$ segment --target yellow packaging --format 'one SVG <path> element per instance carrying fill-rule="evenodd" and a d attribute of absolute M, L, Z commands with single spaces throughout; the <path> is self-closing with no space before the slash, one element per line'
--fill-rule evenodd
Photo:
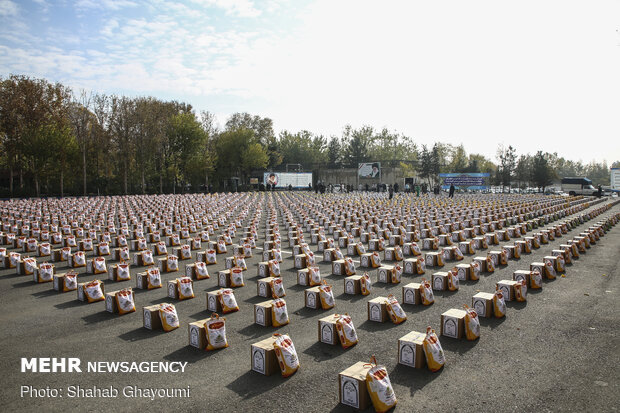
<path fill-rule="evenodd" d="M 322 309 L 326 310 L 335 307 L 335 302 L 333 294 L 332 285 L 327 285 L 325 281 L 323 281 L 323 284 L 319 286 L 319 293 L 321 304 Z"/>
<path fill-rule="evenodd" d="M 369 275 L 366 271 L 360 280 L 361 292 L 362 295 L 369 295 L 371 291 L 372 285 L 372 283 Z"/>
<path fill-rule="evenodd" d="M 177 279 L 177 285 L 178 295 L 180 300 L 191 299 L 195 297 L 193 289 L 193 282 L 190 277 L 182 277 Z"/>
<path fill-rule="evenodd" d="M 506 314 L 506 306 L 505 301 L 503 295 L 497 288 L 495 294 L 494 292 L 493 300 L 493 304 L 494 316 L 497 318 L 501 318 L 505 316 Z"/>
<path fill-rule="evenodd" d="M 431 284 L 429 281 L 423 278 L 421 281 L 419 291 L 420 289 L 420 296 L 423 305 L 430 305 L 434 303 L 434 295 Z"/>
<path fill-rule="evenodd" d="M 394 324 L 400 324 L 407 320 L 407 315 L 403 310 L 395 296 L 390 294 L 387 298 L 386 307 L 388 313 L 391 319 Z"/>
<path fill-rule="evenodd" d="M 84 284 L 84 293 L 88 303 L 105 300 L 104 293 L 103 295 L 102 285 L 101 281 L 95 279 L 92 281 Z"/>
<path fill-rule="evenodd" d="M 448 280 L 447 284 L 449 292 L 450 291 L 457 291 L 459 288 L 458 270 L 454 267 L 452 270 L 448 272 Z"/>
<path fill-rule="evenodd" d="M 466 313 L 464 321 L 465 327 L 466 339 L 472 341 L 478 339 L 480 336 L 480 324 L 478 315 L 476 311 L 465 304 L 464 307 Z"/>
<path fill-rule="evenodd" d="M 299 368 L 299 362 L 295 347 L 292 341 L 288 335 L 274 334 L 275 340 L 273 344 L 276 355 L 281 371 L 283 377 L 288 377 L 295 373 Z"/>
<path fill-rule="evenodd" d="M 222 313 L 226 314 L 233 312 L 240 310 L 237 303 L 232 289 L 221 289 L 218 295 L 219 300 L 222 308 Z"/>
<path fill-rule="evenodd" d="M 489 255 L 487 255 L 486 260 L 486 271 L 490 273 L 493 273 L 495 269 L 494 263 L 492 257 Z"/>
<path fill-rule="evenodd" d="M 425 355 L 428 368 L 431 372 L 435 372 L 441 369 L 445 364 L 445 357 L 444 352 L 437 336 L 434 330 L 429 326 L 427 329 L 426 335 L 423 342 L 423 347 Z"/>
<path fill-rule="evenodd" d="M 179 321 L 175 306 L 171 304 L 166 303 L 162 303 L 159 307 L 159 314 L 163 330 L 167 332 L 171 331 L 179 327 Z"/>
<path fill-rule="evenodd" d="M 116 293 L 115 298 L 119 314 L 121 315 L 137 311 L 136 310 L 134 296 L 133 292 L 130 288 L 128 289 L 124 289 Z"/>
<path fill-rule="evenodd" d="M 515 297 L 516 301 L 521 302 L 525 302 L 527 298 L 527 285 L 525 280 L 520 280 L 514 285 L 514 289 Z"/>
<path fill-rule="evenodd" d="M 313 266 L 312 266 L 308 268 L 308 280 L 309 286 L 316 286 L 321 284 L 322 280 L 319 267 Z"/>
<path fill-rule="evenodd" d="M 343 315 L 335 315 L 338 317 L 336 321 L 336 329 L 340 340 L 341 346 L 345 349 L 353 346 L 358 343 L 358 337 L 353 323 L 351 317 L 347 314 Z"/>
<path fill-rule="evenodd" d="M 206 350 L 211 351 L 228 347 L 227 336 L 226 338 L 225 318 L 220 318 L 218 314 L 214 313 L 205 323 L 205 328 L 207 341 L 207 345 Z"/>
<path fill-rule="evenodd" d="M 160 288 L 162 287 L 161 275 L 159 269 L 155 267 L 151 267 L 146 270 L 147 279 L 147 289 L 151 289 Z"/>
<path fill-rule="evenodd" d="M 386 368 L 383 366 L 377 365 L 374 355 L 371 360 L 371 367 L 366 376 L 366 384 L 375 412 L 382 413 L 386 412 L 397 404 L 397 399 L 393 390 Z"/>
<path fill-rule="evenodd" d="M 207 268 L 206 264 L 203 262 L 199 261 L 195 263 L 194 270 L 194 275 L 196 280 L 201 280 L 210 278 Z"/>
<path fill-rule="evenodd" d="M 274 259 L 275 260 L 270 260 L 268 261 L 269 271 L 271 277 L 280 277 L 281 273 L 280 272 L 280 268 L 279 263 L 278 261 Z"/>
<path fill-rule="evenodd" d="M 65 274 L 63 278 L 63 282 L 62 291 L 65 292 L 77 290 L 77 283 L 78 277 L 77 273 L 70 271 L 69 273 Z"/>
<path fill-rule="evenodd" d="M 345 259 L 345 272 L 347 276 L 354 275 L 355 275 L 355 265 L 353 261 L 350 257 L 349 257 Z"/>
<path fill-rule="evenodd" d="M 288 315 L 287 306 L 285 300 L 279 298 L 272 301 L 272 312 L 271 310 L 272 317 L 272 326 L 277 327 L 288 324 L 290 320 Z"/>
<path fill-rule="evenodd" d="M 284 297 L 286 295 L 283 283 L 282 278 L 272 278 L 272 279 L 269 283 L 271 287 L 272 297 L 275 299 Z"/>

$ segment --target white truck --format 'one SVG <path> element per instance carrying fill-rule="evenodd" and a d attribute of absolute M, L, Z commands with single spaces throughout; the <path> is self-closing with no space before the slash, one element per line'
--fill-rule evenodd
<path fill-rule="evenodd" d="M 599 195 L 598 189 L 593 186 L 591 180 L 585 177 L 566 177 L 562 179 L 561 184 L 561 188 L 563 192 L 567 193 L 571 196 L 579 195 L 590 196 L 595 196 Z"/>

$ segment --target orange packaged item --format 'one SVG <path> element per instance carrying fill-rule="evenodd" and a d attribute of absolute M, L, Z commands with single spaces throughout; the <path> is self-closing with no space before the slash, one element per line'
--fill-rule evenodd
<path fill-rule="evenodd" d="M 161 275 L 159 269 L 154 267 L 150 267 L 152 268 L 147 269 L 147 289 L 151 289 L 160 288 L 162 287 Z"/>
<path fill-rule="evenodd" d="M 162 303 L 159 307 L 159 314 L 163 330 L 167 332 L 171 331 L 179 327 L 180 324 L 176 309 L 174 305 L 166 303 Z"/>
<path fill-rule="evenodd" d="M 288 315 L 287 306 L 285 300 L 278 298 L 273 301 L 272 306 L 272 326 L 277 327 L 288 324 L 290 320 Z"/>
<path fill-rule="evenodd" d="M 427 329 L 426 335 L 423 341 L 423 347 L 428 368 L 431 372 L 435 372 L 441 369 L 445 364 L 445 357 L 444 352 L 437 336 L 434 330 L 429 326 Z"/>
<path fill-rule="evenodd" d="M 286 295 L 283 283 L 282 278 L 274 278 L 269 282 L 270 284 L 272 293 L 272 297 L 275 299 L 284 297 Z"/>
<path fill-rule="evenodd" d="M 102 282 L 98 280 L 94 280 L 85 284 L 84 285 L 84 293 L 88 303 L 105 300 L 105 298 L 101 286 Z"/>
<path fill-rule="evenodd" d="M 358 343 L 358 337 L 354 326 L 351 317 L 347 314 L 343 315 L 337 315 L 336 324 L 336 329 L 340 340 L 341 346 L 345 349 L 355 345 Z"/>
<path fill-rule="evenodd" d="M 366 271 L 361 278 L 360 280 L 361 292 L 362 295 L 369 295 L 371 291 L 372 285 L 372 283 L 369 275 Z"/>
<path fill-rule="evenodd" d="M 116 293 L 115 298 L 118 309 L 119 314 L 121 315 L 136 311 L 135 303 L 134 298 L 133 291 L 130 289 L 124 289 Z"/>
<path fill-rule="evenodd" d="M 430 305 L 434 303 L 434 295 L 431 284 L 429 281 L 423 278 L 421 281 L 419 289 L 420 291 L 420 297 L 423 305 Z"/>
<path fill-rule="evenodd" d="M 219 300 L 222 308 L 222 312 L 225 314 L 237 311 L 239 310 L 239 308 L 234 295 L 233 290 L 229 289 L 222 289 L 218 295 Z"/>
<path fill-rule="evenodd" d="M 177 286 L 179 299 L 182 300 L 194 298 L 193 286 L 193 282 L 190 277 L 182 277 L 177 280 Z"/>
<path fill-rule="evenodd" d="M 480 337 L 480 324 L 478 315 L 476 311 L 468 306 L 464 305 L 465 312 L 466 312 L 464 320 L 466 336 L 467 340 L 473 341 Z"/>
<path fill-rule="evenodd" d="M 224 348 L 228 347 L 228 343 L 226 337 L 225 318 L 220 318 L 218 314 L 214 313 L 205 323 L 206 336 L 207 340 L 207 345 L 206 350 L 210 351 Z"/>
<path fill-rule="evenodd" d="M 322 309 L 329 309 L 335 307 L 335 302 L 331 285 L 327 285 L 325 281 L 323 281 L 323 284 L 319 286 L 319 293 L 321 304 Z"/>
<path fill-rule="evenodd" d="M 387 298 L 386 304 L 386 308 L 391 320 L 395 324 L 400 324 L 407 320 L 407 316 L 400 305 L 398 301 L 394 295 L 390 294 Z"/>
<path fill-rule="evenodd" d="M 295 347 L 292 341 L 288 335 L 274 334 L 275 340 L 273 344 L 281 371 L 283 377 L 288 377 L 295 373 L 299 368 L 299 362 Z"/>
<path fill-rule="evenodd" d="M 393 390 L 386 368 L 377 364 L 375 357 L 373 355 L 370 365 L 371 367 L 366 376 L 366 381 L 367 389 L 376 412 L 381 413 L 387 412 L 389 410 L 397 404 L 397 399 Z"/>

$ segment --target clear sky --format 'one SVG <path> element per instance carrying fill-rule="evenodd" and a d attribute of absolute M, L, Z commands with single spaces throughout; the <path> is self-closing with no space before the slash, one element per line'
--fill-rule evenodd
<path fill-rule="evenodd" d="M 385 127 L 413 138 L 417 143 L 463 143 L 468 153 L 482 153 L 494 160 L 498 144 L 515 146 L 519 154 L 544 150 L 582 162 L 620 160 L 620 1 L 614 0 L 488 0 L 367 1 L 363 0 L 76 0 L 0 0 L 0 75 L 23 74 L 61 82 L 73 88 L 180 100 L 216 114 L 221 125 L 232 112 L 246 112 L 272 118 L 276 130 L 307 130 L 326 135 L 341 135 L 344 125 Z"/>

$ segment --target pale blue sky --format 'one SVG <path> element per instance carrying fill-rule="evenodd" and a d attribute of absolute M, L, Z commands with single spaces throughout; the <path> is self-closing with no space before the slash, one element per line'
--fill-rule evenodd
<path fill-rule="evenodd" d="M 468 153 L 482 153 L 494 159 L 498 144 L 514 145 L 520 153 L 547 150 L 575 160 L 620 160 L 620 2 L 616 0 L 579 1 L 571 0 L 446 0 L 442 1 L 290 0 L 76 0 L 0 0 L 0 75 L 23 74 L 61 82 L 73 88 L 180 100 L 216 114 L 221 125 L 232 112 L 247 112 L 273 118 L 276 130 L 307 130 L 327 135 L 340 135 L 344 125 L 385 127 L 412 137 L 419 143 L 463 143 Z"/>

